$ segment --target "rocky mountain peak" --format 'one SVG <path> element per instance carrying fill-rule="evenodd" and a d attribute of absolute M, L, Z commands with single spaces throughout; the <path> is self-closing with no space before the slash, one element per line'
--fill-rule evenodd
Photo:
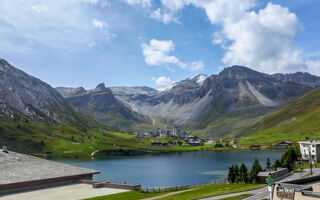
<path fill-rule="evenodd" d="M 253 79 L 256 80 L 263 80 L 266 78 L 270 78 L 270 75 L 259 72 L 251 69 L 247 67 L 236 65 L 229 67 L 223 69 L 218 75 L 219 78 L 224 79 L 243 80 Z"/>
<path fill-rule="evenodd" d="M 101 83 L 97 85 L 95 89 L 96 90 L 105 90 L 106 88 L 104 83 Z"/>

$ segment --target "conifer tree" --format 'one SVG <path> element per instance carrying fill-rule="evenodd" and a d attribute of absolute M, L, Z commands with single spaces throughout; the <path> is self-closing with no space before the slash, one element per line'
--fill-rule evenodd
<path fill-rule="evenodd" d="M 240 174 L 240 181 L 244 183 L 247 183 L 248 181 L 248 169 L 244 163 L 242 163 L 242 166 L 241 164 L 239 172 Z"/>

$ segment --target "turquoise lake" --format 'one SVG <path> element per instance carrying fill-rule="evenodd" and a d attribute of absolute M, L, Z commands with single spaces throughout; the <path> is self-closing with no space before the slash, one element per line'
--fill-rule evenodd
<path fill-rule="evenodd" d="M 280 159 L 284 151 L 284 150 L 257 150 L 245 151 L 240 151 L 231 151 L 193 152 L 171 153 L 156 155 L 132 156 L 110 156 L 103 158 L 88 160 L 57 160 L 65 163 L 97 170 L 101 172 L 100 174 L 94 176 L 94 180 L 107 180 L 112 182 L 121 183 L 125 182 L 131 184 L 140 183 L 144 187 L 163 187 L 187 185 L 198 184 L 221 179 L 226 178 L 228 171 L 228 167 L 234 164 L 238 164 L 245 163 L 250 170 L 255 157 L 259 158 L 261 166 L 265 167 L 266 161 L 268 157 L 272 162 L 277 159 Z"/>

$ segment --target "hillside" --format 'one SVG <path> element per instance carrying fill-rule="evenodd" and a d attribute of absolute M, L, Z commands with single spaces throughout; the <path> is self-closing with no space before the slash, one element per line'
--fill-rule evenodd
<path fill-rule="evenodd" d="M 240 141 L 244 144 L 251 144 L 256 142 L 270 144 L 274 143 L 276 141 L 282 141 L 286 140 L 293 141 L 303 140 L 307 137 L 311 138 L 320 139 L 320 88 L 317 88 L 304 95 L 293 100 L 282 106 L 277 110 L 263 117 L 252 120 L 250 125 L 233 131 L 227 136 L 230 137 L 234 136 L 238 137 L 242 137 Z"/>
<path fill-rule="evenodd" d="M 110 149 L 114 150 L 121 149 L 136 149 L 140 150 L 153 149 L 149 146 L 150 141 L 137 139 L 132 136 L 114 132 L 114 130 L 106 126 L 99 123 L 75 107 L 60 95 L 56 90 L 46 83 L 14 67 L 4 60 L 0 60 L 0 145 L 6 145 L 9 149 L 20 152 L 29 153 L 42 153 L 48 156 L 73 157 L 78 156 L 87 156 L 96 150 L 103 149 Z"/>

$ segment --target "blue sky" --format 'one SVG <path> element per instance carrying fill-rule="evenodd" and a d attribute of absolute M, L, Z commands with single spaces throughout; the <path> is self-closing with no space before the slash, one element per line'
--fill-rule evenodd
<path fill-rule="evenodd" d="M 320 75 L 320 28 L 319 24 L 320 14 L 320 4 L 318 0 L 279 0 L 275 1 L 243 0 L 106 0 L 9 0 L 0 0 L 0 57 L 5 59 L 15 66 L 55 87 L 60 86 L 93 88 L 99 83 L 103 82 L 108 86 L 136 86 L 143 85 L 158 88 L 200 73 L 209 75 L 219 73 L 224 67 L 236 64 L 245 65 L 253 69 L 267 73 L 305 71 Z"/>

